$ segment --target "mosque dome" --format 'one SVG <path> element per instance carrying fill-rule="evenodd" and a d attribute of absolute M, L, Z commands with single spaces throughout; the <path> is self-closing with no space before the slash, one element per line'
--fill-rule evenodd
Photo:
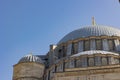
<path fill-rule="evenodd" d="M 73 31 L 69 33 L 60 40 L 58 44 L 66 42 L 70 40 L 74 40 L 79 38 L 83 38 L 93 36 L 119 36 L 120 38 L 120 30 L 112 27 L 100 25 L 90 25 L 92 26 L 87 26 Z"/>
<path fill-rule="evenodd" d="M 30 54 L 28 55 L 27 55 L 21 58 L 18 63 L 29 62 L 30 62 L 43 63 L 43 62 L 40 57 Z"/>

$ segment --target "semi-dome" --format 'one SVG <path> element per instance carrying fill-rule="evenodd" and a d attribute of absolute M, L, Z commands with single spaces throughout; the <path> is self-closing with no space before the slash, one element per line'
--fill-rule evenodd
<path fill-rule="evenodd" d="M 112 27 L 100 25 L 90 25 L 92 26 L 87 26 L 73 31 L 68 34 L 61 39 L 58 44 L 71 40 L 78 39 L 79 38 L 83 38 L 93 36 L 103 36 L 101 35 L 110 36 L 119 36 L 120 38 L 120 30 Z"/>
<path fill-rule="evenodd" d="M 119 53 L 112 52 L 99 50 L 91 50 L 89 51 L 84 51 L 71 56 L 71 57 L 75 57 L 83 55 L 87 55 L 96 54 L 108 54 L 119 55 Z"/>
<path fill-rule="evenodd" d="M 30 54 L 28 55 L 27 55 L 21 58 L 18 63 L 29 62 L 30 62 L 43 63 L 43 62 L 40 57 Z"/>

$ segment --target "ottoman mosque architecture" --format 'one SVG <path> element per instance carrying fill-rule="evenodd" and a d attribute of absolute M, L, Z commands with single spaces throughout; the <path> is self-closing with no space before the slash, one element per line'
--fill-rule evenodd
<path fill-rule="evenodd" d="M 34 55 L 30 54 L 23 57 L 18 61 L 18 63 L 13 66 L 14 70 L 13 71 L 13 80 L 120 80 L 120 31 L 119 29 L 108 26 L 99 25 L 95 24 L 94 18 L 92 21 L 92 25 L 88 26 L 85 26 L 79 29 L 73 31 L 69 33 L 65 36 L 55 45 L 50 45 L 50 47 L 49 52 L 45 55 Z"/>

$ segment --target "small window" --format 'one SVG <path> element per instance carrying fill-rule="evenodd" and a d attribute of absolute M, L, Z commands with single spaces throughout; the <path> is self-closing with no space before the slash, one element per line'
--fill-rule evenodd
<path fill-rule="evenodd" d="M 72 44 L 68 44 L 67 49 L 67 54 L 68 56 L 71 55 L 72 51 Z"/>
<path fill-rule="evenodd" d="M 69 63 L 67 62 L 65 62 L 65 68 L 69 68 Z"/>
<path fill-rule="evenodd" d="M 83 57 L 79 60 L 81 60 L 82 67 L 87 67 L 87 57 Z"/>
<path fill-rule="evenodd" d="M 78 53 L 78 43 L 73 43 L 73 54 L 74 54 Z"/>
<path fill-rule="evenodd" d="M 109 57 L 108 58 L 109 64 L 115 64 L 115 61 L 113 57 L 111 56 Z"/>
<path fill-rule="evenodd" d="M 113 59 L 115 60 L 115 64 L 119 64 L 119 59 L 117 58 Z"/>
<path fill-rule="evenodd" d="M 95 59 L 95 64 L 96 66 L 100 66 L 101 64 L 101 57 L 100 56 L 96 56 Z"/>
<path fill-rule="evenodd" d="M 66 47 L 64 46 L 62 46 L 63 53 L 63 57 L 67 56 L 66 55 Z"/>
<path fill-rule="evenodd" d="M 104 57 L 102 59 L 102 65 L 107 65 L 107 59 L 108 58 Z"/>
<path fill-rule="evenodd" d="M 109 39 L 108 42 L 109 46 L 109 50 L 112 51 L 113 51 L 115 46 L 114 41 L 115 40 Z"/>
<path fill-rule="evenodd" d="M 74 60 L 70 60 L 69 64 L 69 68 L 74 68 Z"/>
<path fill-rule="evenodd" d="M 77 60 L 76 61 L 76 67 L 81 67 L 82 65 L 82 63 L 80 59 L 79 59 Z"/>
<path fill-rule="evenodd" d="M 94 66 L 94 58 L 89 58 L 89 66 Z"/>
<path fill-rule="evenodd" d="M 59 49 L 58 52 L 58 57 L 59 59 L 63 57 L 62 49 Z"/>
<path fill-rule="evenodd" d="M 96 50 L 102 50 L 102 40 L 98 39 L 96 41 Z"/>
<path fill-rule="evenodd" d="M 89 40 L 85 40 L 84 43 L 84 51 L 90 50 L 90 41 Z"/>
<path fill-rule="evenodd" d="M 57 67 L 57 71 L 63 71 L 63 64 L 59 64 Z"/>

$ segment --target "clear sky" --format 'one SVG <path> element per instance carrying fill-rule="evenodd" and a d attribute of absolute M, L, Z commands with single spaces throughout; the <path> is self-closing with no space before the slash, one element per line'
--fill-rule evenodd
<path fill-rule="evenodd" d="M 65 35 L 73 30 L 83 27 L 87 25 L 91 25 L 91 17 L 94 16 L 96 20 L 96 23 L 102 25 L 114 26 L 118 28 L 120 28 L 120 5 L 118 1 L 119 0 L 0 0 L 0 55 L 1 53 L 0 60 L 0 80 L 12 80 L 13 69 L 13 65 L 17 63 L 21 57 L 31 52 L 35 55 L 42 55 L 47 53 L 49 49 L 49 45 L 52 44 L 57 44 L 61 38 L 65 36 Z"/>

